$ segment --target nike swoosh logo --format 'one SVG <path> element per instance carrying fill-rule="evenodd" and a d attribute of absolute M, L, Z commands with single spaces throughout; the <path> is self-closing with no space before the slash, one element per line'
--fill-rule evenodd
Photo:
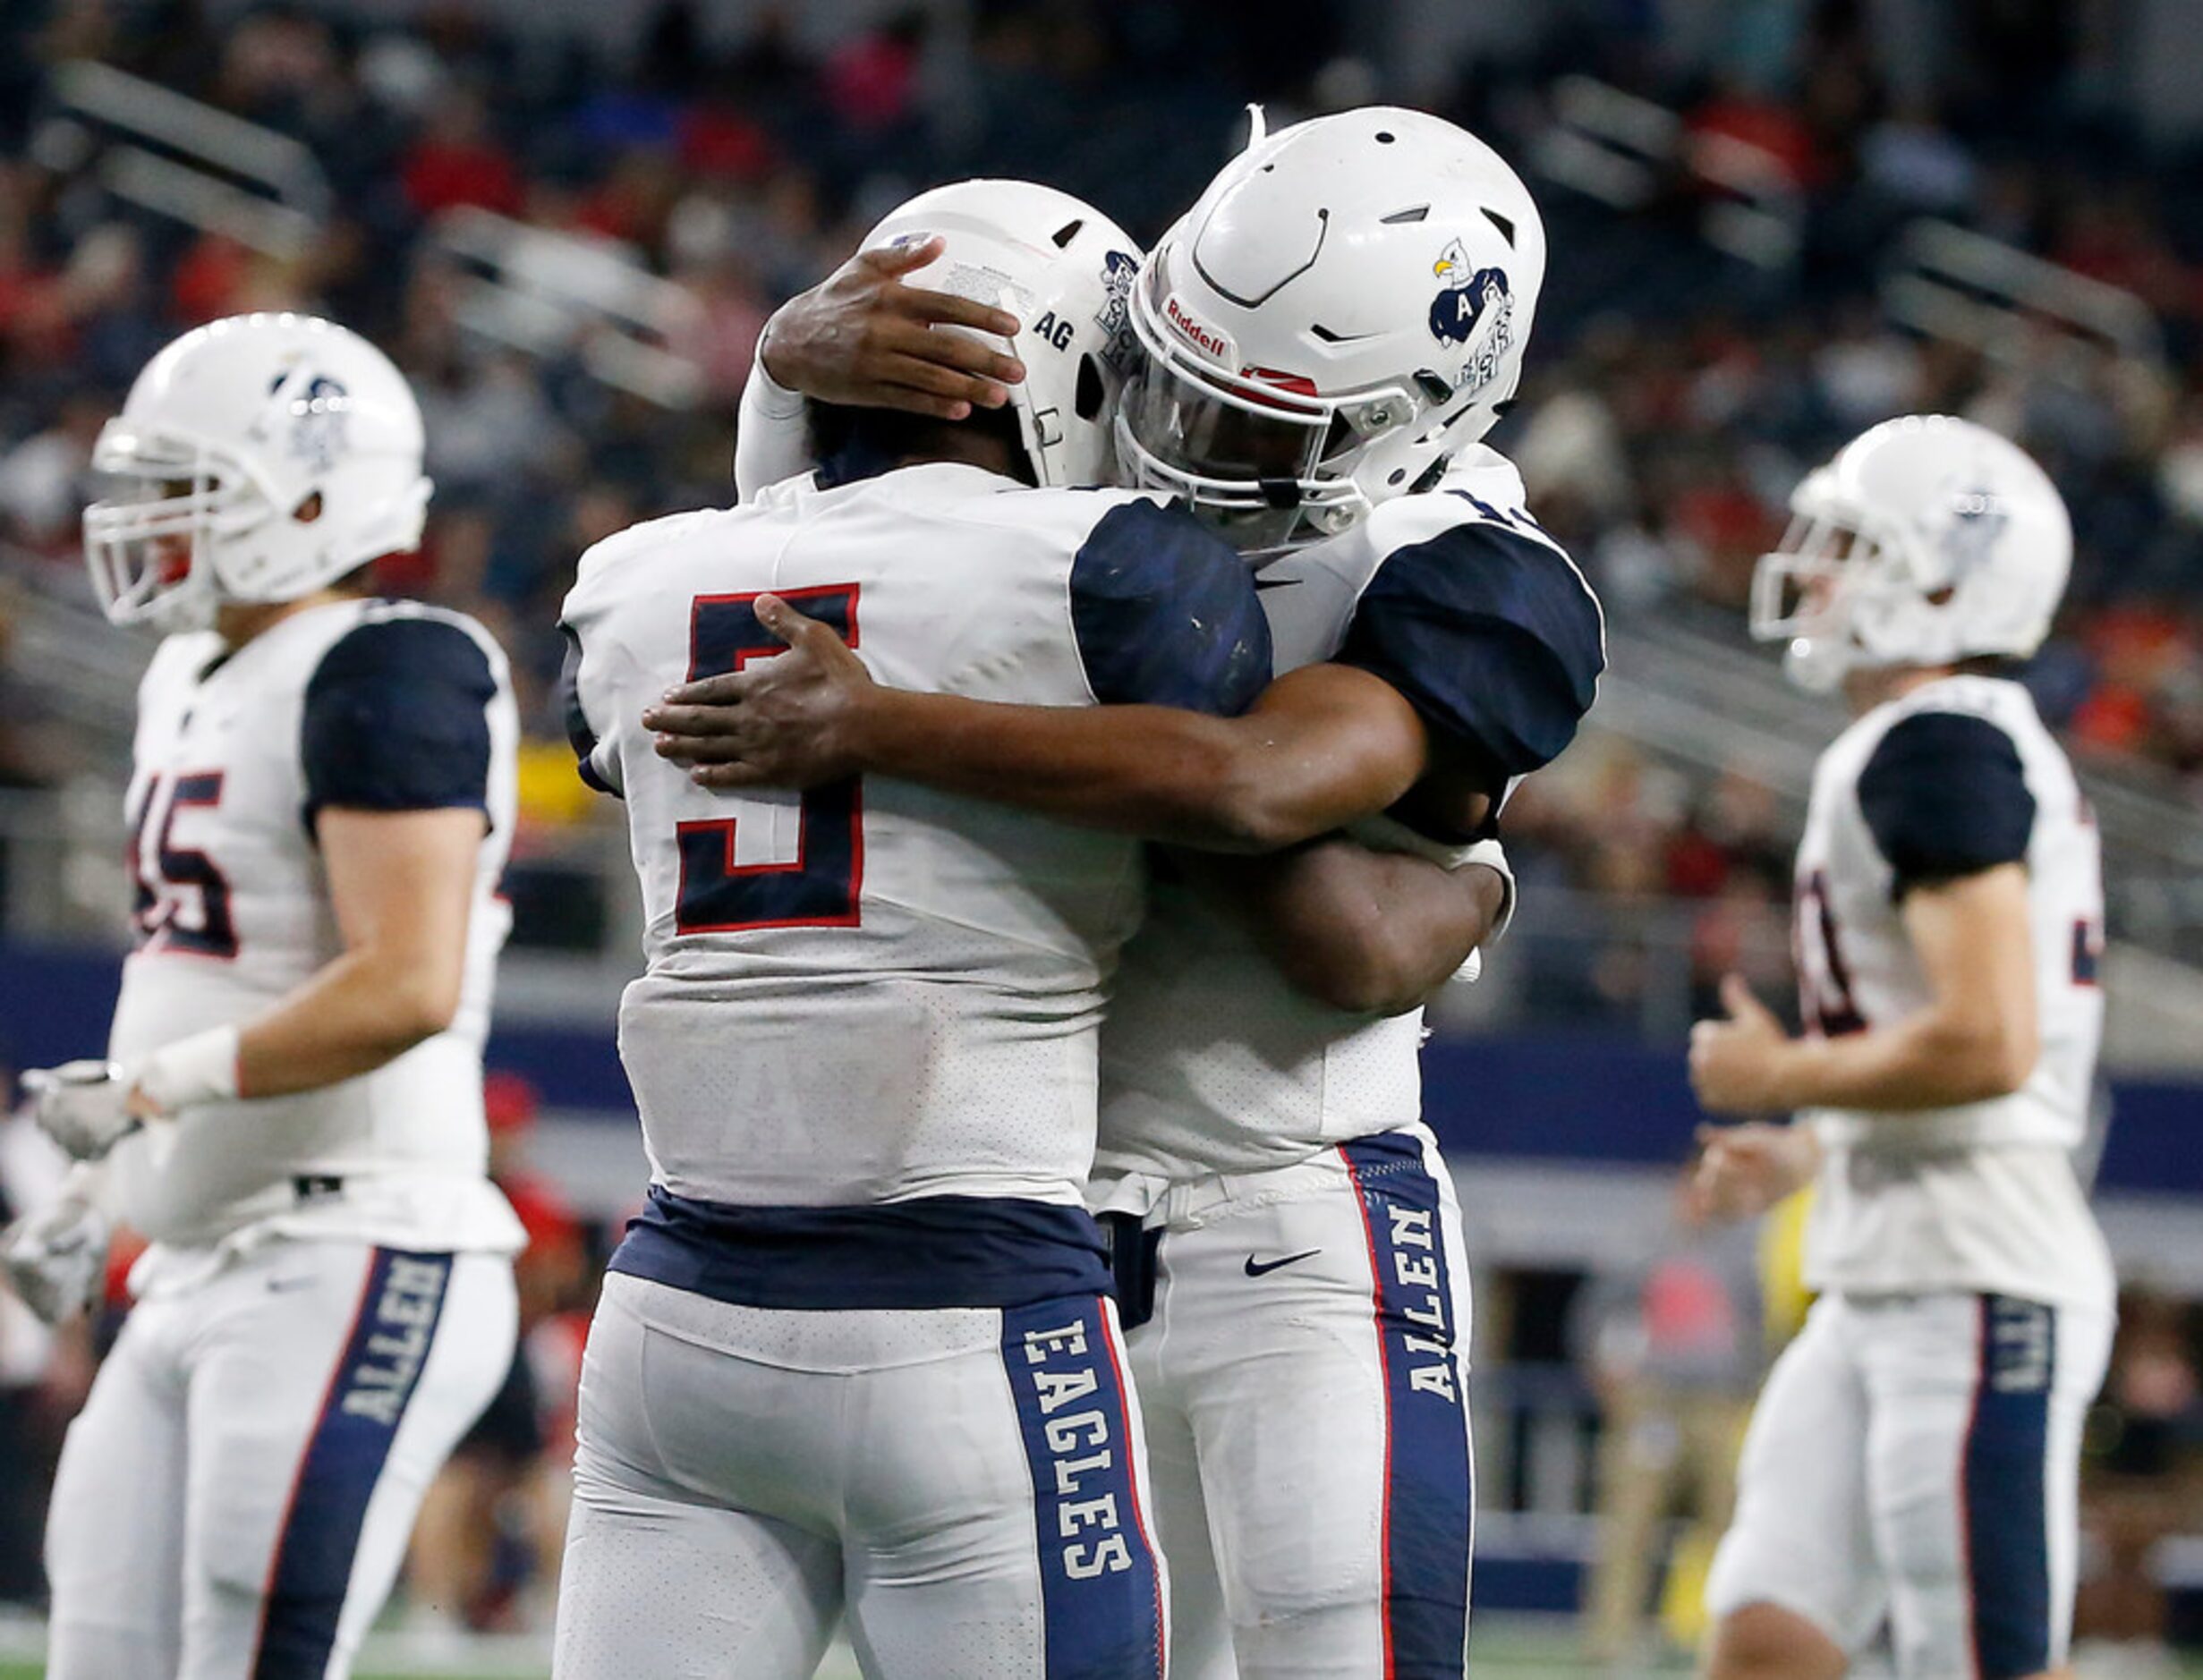
<path fill-rule="evenodd" d="M 1259 1277 L 1319 1254 L 1323 1251 L 1319 1248 L 1290 1255 L 1272 1260 L 1258 1262 L 1251 1253 L 1246 1260 L 1244 1268 L 1246 1276 L 1250 1277 Z"/>
<path fill-rule="evenodd" d="M 1255 589 L 1260 591 L 1295 586 L 1304 581 L 1298 578 L 1275 578 L 1266 579 L 1257 576 L 1254 581 Z"/>

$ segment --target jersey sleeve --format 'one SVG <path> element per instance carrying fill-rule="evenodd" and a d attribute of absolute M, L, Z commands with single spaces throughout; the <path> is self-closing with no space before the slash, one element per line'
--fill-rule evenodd
<path fill-rule="evenodd" d="M 1093 525 L 1076 554 L 1070 574 L 1071 615 L 1078 649 L 1093 694 L 1101 703 L 1153 703 L 1222 716 L 1246 711 L 1271 679 L 1272 650 L 1269 626 L 1255 591 L 1251 570 L 1232 548 L 1183 513 L 1142 499 L 1115 505 Z"/>
<path fill-rule="evenodd" d="M 459 625 L 434 618 L 397 617 L 364 623 L 330 646 L 305 690 L 301 740 L 309 823 L 326 807 L 386 811 L 464 808 L 487 810 L 491 751 L 488 709 L 498 689 L 487 651 Z"/>
<path fill-rule="evenodd" d="M 617 798 L 624 797 L 616 756 L 607 748 L 591 722 L 583 694 L 583 651 L 581 635 L 574 624 L 562 619 L 558 626 L 566 646 L 559 679 L 558 694 L 565 730 L 576 757 L 578 776 L 583 784 L 597 792 Z"/>
<path fill-rule="evenodd" d="M 1603 626 L 1596 600 L 1566 556 L 1544 540 L 1488 521 L 1462 523 L 1386 557 L 1360 598 L 1337 660 L 1378 675 L 1405 696 L 1433 730 L 1456 740 L 1508 776 L 1526 775 L 1554 759 L 1569 743 L 1593 701 L 1604 659 Z"/>
<path fill-rule="evenodd" d="M 2037 808 L 2016 747 L 2007 732 L 1978 715 L 1926 710 L 1905 717 L 1883 734 L 1857 783 L 1860 808 L 1876 844 L 1894 872 L 1894 892 L 1899 897 L 1913 887 L 1952 879 L 2026 858 Z"/>

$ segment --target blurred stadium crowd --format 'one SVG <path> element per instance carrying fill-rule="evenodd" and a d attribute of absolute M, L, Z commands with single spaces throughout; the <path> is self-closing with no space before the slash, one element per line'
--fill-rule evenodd
<path fill-rule="evenodd" d="M 2109 93 L 2090 0 L 1959 0 L 1938 10 L 1967 50 L 1894 54 L 1858 4 L 1557 0 L 1457 64 L 1423 63 L 1412 87 L 1324 0 L 1178 7 L 1156 0 L 980 1 L 955 30 L 919 8 L 814 49 L 790 17 L 764 8 L 739 39 L 709 28 L 697 0 L 669 0 L 617 63 L 577 39 L 514 31 L 458 0 L 368 23 L 302 4 L 240 8 L 206 0 L 33 0 L 0 21 L 0 787 L 59 785 L 81 763 L 72 731 L 9 666 L 10 601 L 73 588 L 89 445 L 138 366 L 184 326 L 243 310 L 306 308 L 340 318 L 386 346 L 421 393 L 437 493 L 425 546 L 386 582 L 477 614 L 510 649 L 531 730 L 516 897 L 530 942 L 588 944 L 602 925 L 559 861 L 569 836 L 600 819 L 574 776 L 553 699 L 557 607 L 585 546 L 638 518 L 728 496 L 732 419 L 758 333 L 774 304 L 840 262 L 875 216 L 925 182 L 970 174 L 1032 175 L 1094 198 L 1151 239 L 1237 144 L 1244 101 L 1263 99 L 1272 117 L 1408 96 L 1528 158 L 1552 128 L 1560 79 L 1585 73 L 1680 112 L 1687 135 L 1774 159 L 1799 242 L 1786 262 L 1742 262 L 1699 237 L 1705 187 L 1680 169 L 1631 214 L 1537 180 L 1555 253 L 1521 409 L 1493 438 L 1521 464 L 1541 517 L 1584 562 L 1616 620 L 1669 617 L 1740 641 L 1744 588 L 1799 474 L 1865 424 L 1908 410 L 1967 412 L 2019 437 L 2050 467 L 2073 507 L 2080 548 L 2064 620 L 2031 675 L 2040 701 L 2080 750 L 2203 800 L 2203 178 L 2163 170 Z M 1678 768 L 1597 731 L 1510 809 L 1510 845 L 1530 903 L 1565 887 L 1603 898 L 1599 919 L 1532 973 L 1523 1006 L 1541 1019 L 1634 1021 L 1656 984 L 1617 904 L 1681 922 L 1695 1014 L 1739 963 L 1780 986 L 1791 828 L 1777 796 L 1744 773 Z M 305 143 L 329 179 L 331 213 L 285 257 L 132 208 L 106 185 L 81 131 L 53 118 L 51 69 L 77 59 L 106 62 Z M 668 347 L 702 374 L 692 399 L 665 403 L 594 378 L 582 354 L 533 355 L 467 328 L 463 267 L 433 231 L 470 206 L 625 249 L 693 299 Z M 579 1230 L 546 1187 L 532 1211 L 531 1400 L 515 1396 L 430 1513 L 417 1563 L 477 1622 L 506 1616 L 528 1554 L 558 1532 L 534 1468 L 558 1447 L 589 1270 Z M 2140 297 L 2163 324 L 2161 357 L 2075 360 L 2047 333 L 2036 353 L 1995 358 L 1889 325 L 1876 289 L 1891 234 L 1918 215 L 1947 217 Z M 2193 1327 L 2170 1308 L 2134 1319 L 2113 1386 L 2118 1428 L 2105 1485 L 2139 1489 L 2101 1542 L 2116 1557 L 2198 1492 L 2203 1429 Z M 64 1362 L 20 1404 L 50 1419 L 74 1369 Z M 0 1452 L 38 1438 L 0 1415 Z"/>
<path fill-rule="evenodd" d="M 209 0 L 59 0 L 7 25 L 0 77 L 0 682 L 6 688 L 5 598 L 42 555 L 68 574 L 90 441 L 141 360 L 184 325 L 242 310 L 306 307 L 331 313 L 387 345 L 422 395 L 438 494 L 426 547 L 386 582 L 477 613 L 511 649 L 538 744 L 523 775 L 530 825 L 517 889 L 523 941 L 587 944 L 602 921 L 556 862 L 566 828 L 593 818 L 566 767 L 550 701 L 556 607 L 583 547 L 633 519 L 727 496 L 731 416 L 760 327 L 776 301 L 829 270 L 878 212 L 924 181 L 965 174 L 1031 174 L 1097 198 L 1151 238 L 1236 143 L 1243 100 L 1264 98 L 1272 118 L 1398 92 L 1351 47 L 1346 13 L 1314 0 L 1255 8 L 1089 4 L 981 4 L 959 31 L 915 9 L 812 52 L 772 9 L 731 39 L 686 0 L 663 4 L 622 64 L 574 40 L 511 32 L 467 5 L 429 6 L 409 24 L 346 22 L 311 7 L 226 9 Z M 1522 463 L 1543 518 L 1574 547 L 1615 615 L 1690 614 L 1733 636 L 1752 560 L 1781 534 L 1785 496 L 1803 469 L 1875 418 L 1912 409 L 1967 412 L 2017 434 L 2053 467 L 2076 512 L 2081 559 L 2065 623 L 2035 674 L 2046 710 L 2087 751 L 2203 779 L 2203 383 L 2196 378 L 2203 250 L 2099 96 L 2088 5 L 2048 0 L 1947 7 L 1968 50 L 1893 63 L 1858 4 L 1654 7 L 1615 3 L 1538 7 L 1544 22 L 1473 55 L 1420 96 L 1526 158 L 1552 124 L 1555 78 L 1586 71 L 1680 112 L 1693 142 L 1743 141 L 1794 204 L 1798 252 L 1773 268 L 1714 251 L 1694 231 L 1704 188 L 1681 170 L 1628 216 L 1566 190 L 1544 190 L 1555 259 L 1522 412 L 1496 439 Z M 1609 740 L 1527 796 L 1512 824 L 1538 882 L 1628 898 L 1701 901 L 1684 934 L 1701 987 L 1742 946 L 1781 955 L 1782 813 L 1738 776 L 1680 775 Z M 310 239 L 282 257 L 133 209 L 107 189 L 81 130 L 52 119 L 51 67 L 85 58 L 116 65 L 305 143 L 327 175 L 331 212 Z M 581 355 L 527 355 L 464 324 L 464 266 L 432 233 L 467 207 L 617 245 L 689 294 L 668 347 L 701 376 L 683 402 L 665 403 L 591 378 Z M 1924 211 L 1972 225 L 2142 296 L 2166 324 L 2165 360 L 2072 361 L 2046 335 L 2038 357 L 1995 360 L 1887 326 L 1873 290 L 1888 235 Z M 1536 1007 L 1627 1021 L 1646 984 L 1633 947 L 1586 936 L 1541 963 Z M 81 759 L 65 729 L 39 727 L 39 696 L 12 692 L 0 713 L 0 785 L 53 783 Z"/>

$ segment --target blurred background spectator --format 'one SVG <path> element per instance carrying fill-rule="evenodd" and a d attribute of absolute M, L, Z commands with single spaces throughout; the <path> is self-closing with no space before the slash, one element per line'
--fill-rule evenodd
<path fill-rule="evenodd" d="M 1756 1226 L 1710 1224 L 1694 1191 L 1695 1154 L 1676 1176 L 1669 1241 L 1637 1264 L 1594 1277 L 1577 1296 L 1571 1337 L 1597 1398 L 1603 1419 L 1595 1508 L 1600 1525 L 1585 1599 L 1586 1652 L 1602 1664 L 1645 1658 L 1654 1641 L 1652 1591 L 1663 1574 L 1680 1566 L 1700 1581 L 1733 1505 L 1738 1447 L 1767 1362 Z M 1680 1531 L 1669 1521 L 1680 1506 L 1689 1524 Z M 1685 1629 L 1687 1649 L 1700 1630 Z"/>

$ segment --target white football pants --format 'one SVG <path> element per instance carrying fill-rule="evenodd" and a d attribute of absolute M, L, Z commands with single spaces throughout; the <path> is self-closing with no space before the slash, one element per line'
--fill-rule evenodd
<path fill-rule="evenodd" d="M 1139 1407 L 1127 1379 L 1113 1303 L 1088 1295 L 1010 1309 L 794 1311 L 739 1306 L 617 1271 L 606 1278 L 583 1365 L 575 1488 L 557 1621 L 555 1674 L 562 1680 L 808 1680 L 842 1615 L 865 1674 L 881 1680 L 1158 1680 L 1164 1669 L 1166 1585 L 1147 1507 Z"/>
<path fill-rule="evenodd" d="M 1466 1667 L 1474 1474 L 1468 1416 L 1469 1280 L 1452 1186 L 1435 1146 L 1419 1128 L 1359 1139 L 1287 1168 L 1198 1181 L 1172 1190 L 1146 1221 L 1156 1264 L 1153 1316 L 1129 1333 L 1133 1366 L 1146 1413 L 1161 1540 L 1173 1572 L 1173 1672 L 1187 1680 L 1459 1680 Z"/>
<path fill-rule="evenodd" d="M 1886 1617 L 1903 1680 L 2011 1680 L 2062 1666 L 2070 1633 L 2078 1556 L 2078 1469 L 2083 1419 L 2104 1378 L 2114 1325 L 2110 1313 L 1972 1294 L 1822 1298 L 1771 1373 L 1746 1437 L 1736 1516 L 1717 1553 L 1708 1586 L 1708 1610 L 1720 1616 L 1763 1601 L 1803 1616 L 1849 1653 L 1862 1649 Z"/>
<path fill-rule="evenodd" d="M 361 1637 L 387 1597 L 428 1483 L 502 1381 L 515 1344 L 516 1304 L 511 1264 L 504 1255 L 412 1253 L 334 1241 L 278 1243 L 214 1272 L 206 1281 L 136 1303 L 67 1437 L 54 1492 L 46 1545 L 53 1595 L 48 1680 L 344 1680 Z"/>

